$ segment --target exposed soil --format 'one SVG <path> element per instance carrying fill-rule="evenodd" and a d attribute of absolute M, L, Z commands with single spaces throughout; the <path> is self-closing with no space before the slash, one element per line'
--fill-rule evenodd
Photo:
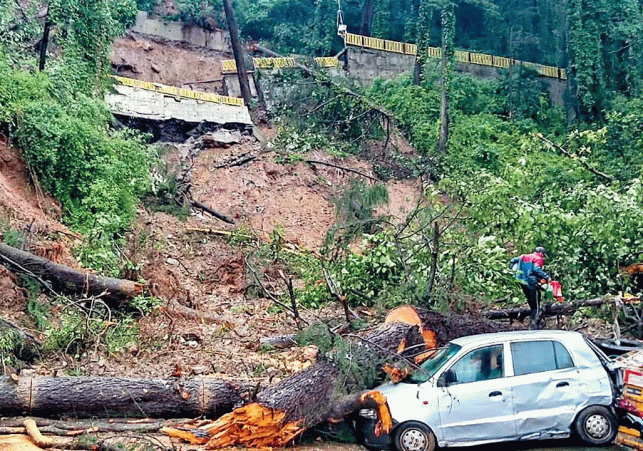
<path fill-rule="evenodd" d="M 130 32 L 116 41 L 113 46 L 111 55 L 112 67 L 117 75 L 130 78 L 200 91 L 224 94 L 220 61 L 224 59 L 231 59 L 231 55 L 224 54 L 203 48 L 197 48 L 184 44 L 174 43 L 158 38 L 142 35 L 134 32 Z"/>

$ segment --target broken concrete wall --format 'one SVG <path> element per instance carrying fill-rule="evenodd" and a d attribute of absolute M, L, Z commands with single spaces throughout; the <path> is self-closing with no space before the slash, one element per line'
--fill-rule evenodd
<path fill-rule="evenodd" d="M 223 30 L 218 30 L 210 31 L 195 25 L 188 25 L 180 22 L 166 21 L 150 18 L 147 12 L 139 11 L 136 22 L 132 30 L 139 33 L 179 42 L 184 42 L 191 45 L 202 47 L 222 52 L 232 52 L 229 33 Z"/>
<path fill-rule="evenodd" d="M 243 107 L 203 101 L 188 98 L 176 97 L 157 92 L 121 85 L 115 85 L 115 92 L 106 95 L 106 100 L 114 114 L 145 119 L 162 121 L 174 119 L 192 123 L 206 122 L 223 125 L 232 124 L 243 124 L 252 127 L 252 122 L 247 107 Z"/>

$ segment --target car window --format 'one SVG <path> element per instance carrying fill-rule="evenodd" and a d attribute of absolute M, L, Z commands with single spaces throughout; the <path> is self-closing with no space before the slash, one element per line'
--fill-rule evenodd
<path fill-rule="evenodd" d="M 461 346 L 451 343 L 448 346 L 438 349 L 437 352 L 424 362 L 419 369 L 414 372 L 409 379 L 409 382 L 416 383 L 420 383 L 425 382 L 429 379 L 449 360 L 461 350 Z"/>
<path fill-rule="evenodd" d="M 504 376 L 503 359 L 502 357 L 503 349 L 502 345 L 497 345 L 476 349 L 466 354 L 453 365 L 450 369 L 450 385 L 466 383 L 500 378 Z"/>
<path fill-rule="evenodd" d="M 569 368 L 574 366 L 570 355 L 566 348 L 559 342 L 546 340 L 536 341 L 517 342 L 511 343 L 511 348 L 514 370 L 514 375 L 520 375 L 536 373 L 565 368 Z"/>

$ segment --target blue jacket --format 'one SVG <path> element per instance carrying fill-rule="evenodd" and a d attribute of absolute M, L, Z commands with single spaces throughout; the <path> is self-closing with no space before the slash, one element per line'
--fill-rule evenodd
<path fill-rule="evenodd" d="M 550 276 L 541 269 L 539 265 L 542 261 L 542 256 L 539 254 L 524 254 L 511 260 L 508 267 L 516 271 L 515 277 L 523 284 L 528 285 L 530 289 L 537 288 L 541 279 L 550 280 Z"/>

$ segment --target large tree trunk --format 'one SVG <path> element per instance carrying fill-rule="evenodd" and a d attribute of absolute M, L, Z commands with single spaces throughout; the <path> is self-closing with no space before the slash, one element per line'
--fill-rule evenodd
<path fill-rule="evenodd" d="M 366 36 L 371 36 L 372 30 L 372 26 L 374 14 L 374 8 L 375 0 L 365 0 L 362 12 L 362 17 L 359 34 Z"/>
<path fill-rule="evenodd" d="M 251 94 L 245 63 L 244 53 L 241 44 L 236 20 L 232 4 L 232 0 L 223 0 L 223 4 L 228 25 L 237 71 L 242 96 L 246 105 L 250 109 L 251 107 Z"/>
<path fill-rule="evenodd" d="M 233 406 L 240 402 L 240 389 L 227 382 L 215 379 L 155 379 L 76 377 L 19 377 L 17 381 L 9 377 L 0 377 L 0 416 L 27 415 L 45 417 L 68 417 L 85 418 L 119 416 L 134 417 L 179 418 L 204 416 L 215 417 L 232 410 Z"/>
<path fill-rule="evenodd" d="M 133 281 L 104 277 L 99 276 L 55 263 L 45 258 L 14 248 L 0 242 L 0 263 L 15 272 L 21 272 L 35 277 L 42 283 L 46 283 L 48 287 L 56 292 L 61 292 L 67 294 L 79 294 L 91 296 L 103 295 L 103 299 L 107 301 L 120 301 L 133 298 L 142 293 L 144 285 Z"/>
<path fill-rule="evenodd" d="M 613 297 L 598 298 L 578 301 L 571 303 L 559 303 L 543 304 L 541 307 L 541 314 L 545 316 L 572 315 L 582 307 L 599 307 L 610 302 L 615 302 Z M 492 320 L 505 319 L 522 321 L 526 318 L 530 316 L 531 312 L 529 308 L 516 307 L 516 308 L 489 311 L 484 314 L 486 318 Z"/>
<path fill-rule="evenodd" d="M 447 0 L 447 4 L 443 7 L 441 19 L 442 25 L 442 43 L 441 66 L 441 96 L 440 119 L 440 131 L 438 144 L 438 148 L 441 153 L 446 153 L 449 135 L 450 115 L 449 116 L 450 104 L 450 87 L 453 71 L 455 20 L 455 14 L 453 0 Z"/>
<path fill-rule="evenodd" d="M 33 415 L 44 417 L 75 417 L 80 418 L 113 416 L 144 417 L 218 417 L 225 414 L 213 423 L 198 429 L 166 428 L 165 433 L 210 448 L 239 444 L 250 446 L 285 446 L 309 427 L 328 421 L 339 421 L 362 407 L 376 407 L 382 418 L 386 418 L 386 399 L 378 392 L 368 391 L 372 386 L 351 379 L 350 367 L 366 372 L 376 372 L 385 360 L 397 364 L 411 364 L 413 356 L 459 336 L 508 329 L 506 325 L 461 315 L 445 315 L 425 310 L 405 307 L 406 311 L 398 309 L 390 314 L 385 323 L 360 337 L 352 335 L 313 366 L 259 392 L 255 402 L 232 411 L 244 399 L 250 399 L 248 387 L 241 388 L 217 379 L 154 379 L 71 377 L 0 378 L 0 416 Z M 383 429 L 392 427 L 389 420 Z"/>

